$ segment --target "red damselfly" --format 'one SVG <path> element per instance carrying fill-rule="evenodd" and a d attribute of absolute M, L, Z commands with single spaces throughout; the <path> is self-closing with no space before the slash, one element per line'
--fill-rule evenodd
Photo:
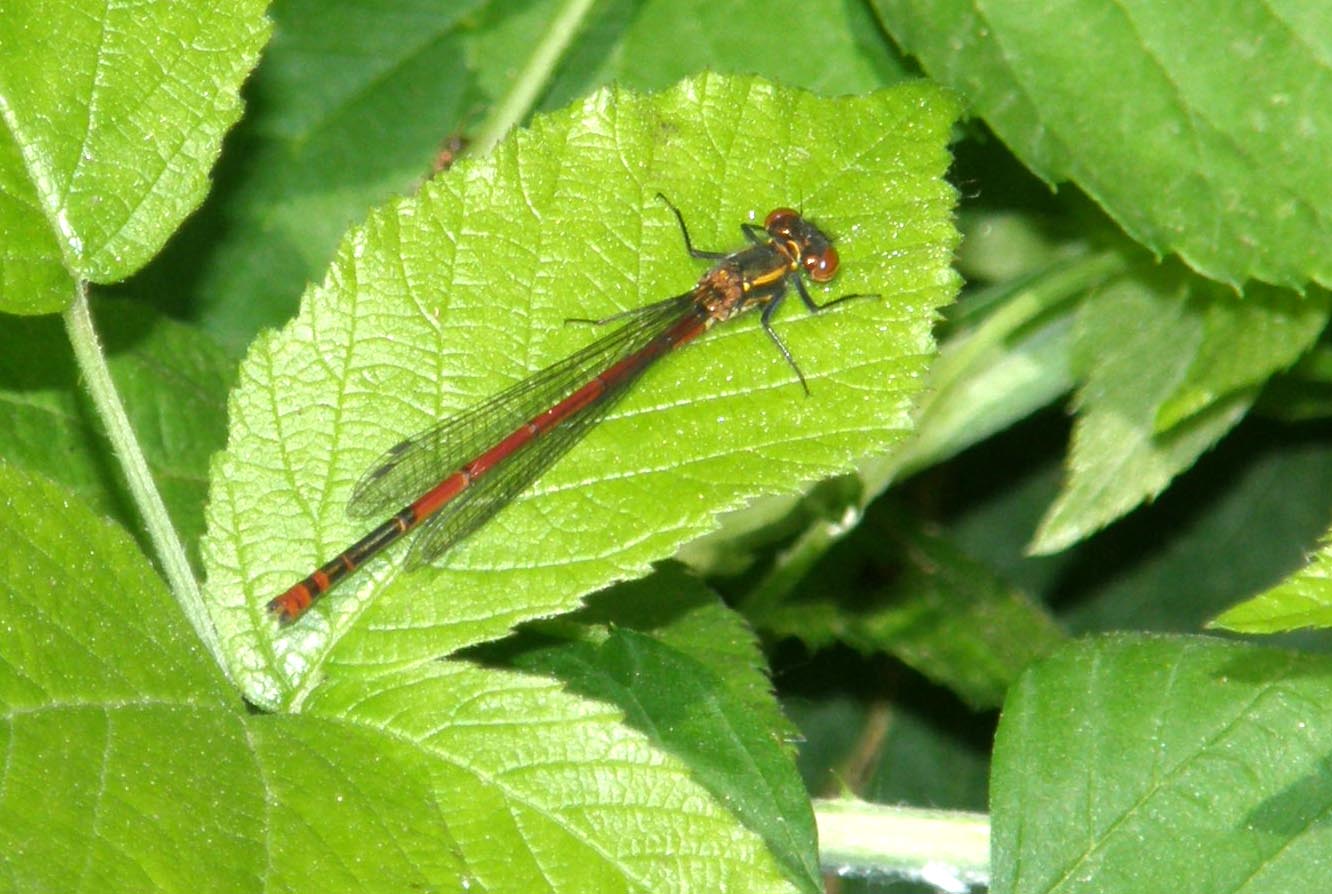
<path fill-rule="evenodd" d="M 403 507 L 370 533 L 267 604 L 283 624 L 295 621 L 321 596 L 364 563 L 414 529 L 422 528 L 407 557 L 408 569 L 432 561 L 489 520 L 575 444 L 657 359 L 701 334 L 710 327 L 753 308 L 762 307 L 761 325 L 809 394 L 804 376 L 770 322 L 792 285 L 811 313 L 860 295 L 845 295 L 821 305 L 812 301 L 800 273 L 817 283 L 828 282 L 837 271 L 839 258 L 828 236 L 795 210 L 781 207 L 768 214 L 763 227 L 740 225 L 749 246 L 731 253 L 699 251 L 693 247 L 682 213 L 658 193 L 677 218 L 689 255 L 716 262 L 690 291 L 595 323 L 621 323 L 614 331 L 491 398 L 391 447 L 356 484 L 347 511 L 354 517 L 372 517 Z"/>

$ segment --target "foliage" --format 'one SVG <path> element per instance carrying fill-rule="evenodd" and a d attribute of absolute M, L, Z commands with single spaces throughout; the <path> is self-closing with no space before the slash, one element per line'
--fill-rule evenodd
<path fill-rule="evenodd" d="M 843 887 L 882 890 L 903 879 L 959 888 L 984 876 L 975 815 L 891 811 L 867 802 L 990 812 L 994 891 L 1314 890 L 1319 884 L 1329 734 L 1317 709 L 1330 678 L 1319 637 L 1284 640 L 1285 651 L 1198 635 L 1205 624 L 1259 634 L 1329 626 L 1332 458 L 1328 445 L 1329 171 L 1328 11 L 1232 3 L 1207 14 L 1153 0 L 1019 3 L 538 1 L 520 4 L 411 0 L 105 4 L 24 0 L 0 6 L 0 467 L 0 689 L 3 699 L 0 841 L 6 890 L 202 890 L 817 891 L 823 867 L 857 876 Z M 479 532 L 432 565 L 407 573 L 402 548 L 372 562 L 293 627 L 278 629 L 263 604 L 366 530 L 342 511 L 358 477 L 387 446 L 578 348 L 592 336 L 570 318 L 603 318 L 689 289 L 700 274 L 659 191 L 683 210 L 696 246 L 729 251 L 771 207 L 797 206 L 835 236 L 842 270 L 815 298 L 873 294 L 812 316 L 792 297 L 773 322 L 810 385 L 808 398 L 751 313 L 666 359 L 576 448 Z"/>

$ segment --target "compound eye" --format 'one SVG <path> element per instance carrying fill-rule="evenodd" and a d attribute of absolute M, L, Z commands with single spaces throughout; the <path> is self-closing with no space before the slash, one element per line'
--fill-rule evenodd
<path fill-rule="evenodd" d="M 794 226 L 800 219 L 799 213 L 789 208 L 778 208 L 770 212 L 765 220 L 764 227 L 770 234 L 781 235 L 789 234 Z"/>
<path fill-rule="evenodd" d="M 810 279 L 820 283 L 830 281 L 836 273 L 839 263 L 839 258 L 835 248 L 828 244 L 821 252 L 804 254 L 802 258 L 802 264 Z"/>

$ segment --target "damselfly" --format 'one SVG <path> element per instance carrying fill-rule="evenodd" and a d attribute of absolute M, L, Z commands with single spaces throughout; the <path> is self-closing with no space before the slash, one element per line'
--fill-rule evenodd
<path fill-rule="evenodd" d="M 808 393 L 804 376 L 770 322 L 792 285 L 811 313 L 860 295 L 846 295 L 819 306 L 810 296 L 800 273 L 817 283 L 829 282 L 838 270 L 839 258 L 828 236 L 795 210 L 780 207 L 767 215 L 763 227 L 740 225 L 749 246 L 729 254 L 695 249 L 681 212 L 658 193 L 677 218 L 689 255 L 716 263 L 688 292 L 596 322 L 620 324 L 615 330 L 568 357 L 528 377 L 500 393 L 391 447 L 367 472 L 354 489 L 347 511 L 354 517 L 372 517 L 403 507 L 378 527 L 267 604 L 283 624 L 294 622 L 320 597 L 364 563 L 414 529 L 422 529 L 407 556 L 408 569 L 433 560 L 488 521 L 575 444 L 656 360 L 720 322 L 761 306 L 761 325 Z"/>

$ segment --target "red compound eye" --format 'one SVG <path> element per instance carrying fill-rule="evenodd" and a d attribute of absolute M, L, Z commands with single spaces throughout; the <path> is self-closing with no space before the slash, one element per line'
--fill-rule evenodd
<path fill-rule="evenodd" d="M 791 208 L 776 208 L 766 216 L 764 227 L 771 235 L 789 235 L 794 227 L 802 220 L 800 214 Z"/>
<path fill-rule="evenodd" d="M 802 265 L 811 279 L 816 282 L 826 282 L 831 280 L 836 273 L 839 263 L 839 258 L 835 249 L 830 245 L 826 245 L 817 253 L 810 252 L 802 255 Z"/>

